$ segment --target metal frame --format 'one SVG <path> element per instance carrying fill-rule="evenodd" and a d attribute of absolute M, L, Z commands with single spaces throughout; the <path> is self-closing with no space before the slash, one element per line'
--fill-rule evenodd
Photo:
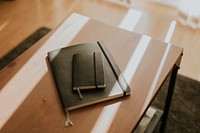
<path fill-rule="evenodd" d="M 180 67 L 175 64 L 172 70 L 169 84 L 168 89 L 168 90 L 165 103 L 164 110 L 164 111 L 161 124 L 160 128 L 160 132 L 163 133 L 165 130 L 166 125 L 167 121 L 167 119 L 169 112 L 171 102 L 174 90 L 176 80 L 177 74 L 178 71 Z"/>

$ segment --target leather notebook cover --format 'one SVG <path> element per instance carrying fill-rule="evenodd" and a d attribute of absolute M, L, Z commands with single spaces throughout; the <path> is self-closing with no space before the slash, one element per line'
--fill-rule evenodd
<path fill-rule="evenodd" d="M 86 106 L 97 103 L 128 95 L 130 95 L 130 88 L 126 81 L 125 80 L 121 72 L 110 53 L 107 49 L 103 42 L 95 42 L 93 43 L 87 43 L 75 45 L 52 51 L 48 53 L 48 56 L 53 75 L 63 106 L 64 110 L 71 110 Z M 76 54 L 91 53 L 93 52 L 97 52 L 102 54 L 102 60 L 104 65 L 105 77 L 106 86 L 105 89 L 99 89 L 85 90 L 81 92 L 84 96 L 81 100 L 79 96 L 75 90 L 74 92 L 72 88 L 73 86 L 73 80 L 72 76 L 73 70 L 73 56 Z"/>
<path fill-rule="evenodd" d="M 102 53 L 94 52 L 89 52 L 91 53 L 74 54 L 73 57 L 73 64 L 72 68 L 73 74 L 73 90 L 77 90 L 78 89 L 82 90 L 91 89 L 101 88 L 105 88 L 105 75 L 103 65 L 102 57 Z"/>

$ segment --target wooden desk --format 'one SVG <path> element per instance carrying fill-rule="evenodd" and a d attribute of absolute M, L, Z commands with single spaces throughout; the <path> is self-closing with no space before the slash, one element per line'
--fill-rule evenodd
<path fill-rule="evenodd" d="M 179 66 L 183 49 L 160 41 L 155 40 L 151 37 L 130 32 L 98 22 L 87 17 L 76 14 L 73 14 L 57 28 L 50 33 L 1 71 L 0 72 L 0 125 L 1 133 L 13 132 L 17 133 L 38 132 L 46 133 L 55 132 L 109 132 L 122 132 L 126 133 L 134 130 L 152 101 L 168 74 L 173 70 L 172 82 L 170 84 L 171 91 L 169 97 L 169 102 L 173 93 L 173 87 L 176 76 L 177 69 Z M 46 59 L 48 51 L 67 46 L 70 44 L 76 44 L 86 42 L 96 41 L 97 40 L 104 41 L 119 66 L 132 89 L 131 94 L 129 97 L 114 100 L 71 111 L 70 115 L 71 119 L 74 123 L 74 126 L 67 128 L 64 127 L 65 117 L 55 85 Z M 165 116 L 167 117 L 170 102 L 167 105 Z"/>

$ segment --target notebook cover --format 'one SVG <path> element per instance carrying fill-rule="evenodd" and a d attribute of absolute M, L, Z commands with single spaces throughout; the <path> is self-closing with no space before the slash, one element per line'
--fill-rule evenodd
<path fill-rule="evenodd" d="M 71 110 L 86 106 L 97 103 L 116 98 L 121 97 L 128 95 L 130 95 L 130 88 L 124 78 L 121 72 L 110 53 L 107 49 L 103 42 L 96 42 L 92 43 L 87 43 L 75 45 L 56 50 L 49 52 L 48 51 L 48 56 L 50 64 L 55 81 L 63 106 L 64 110 Z M 106 87 L 103 89 L 86 90 L 81 93 L 84 95 L 84 98 L 80 99 L 78 94 L 72 90 L 72 65 L 73 55 L 76 54 L 87 53 L 92 52 L 98 52 L 103 54 L 102 58 L 105 70 Z"/>
<path fill-rule="evenodd" d="M 72 68 L 73 76 L 72 74 L 73 84 L 73 90 L 77 90 L 78 89 L 82 90 L 91 89 L 105 88 L 105 76 L 103 66 L 102 57 L 102 53 L 92 52 L 88 53 L 76 54 L 73 55 L 73 64 Z"/>

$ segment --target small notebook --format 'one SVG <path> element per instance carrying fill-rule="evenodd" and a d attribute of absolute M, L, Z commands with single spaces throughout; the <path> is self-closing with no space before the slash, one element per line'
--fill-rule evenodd
<path fill-rule="evenodd" d="M 105 77 L 103 65 L 102 58 L 102 53 L 94 52 L 93 53 L 89 53 L 75 54 L 73 57 L 73 90 L 77 90 L 78 87 L 80 90 L 85 89 L 104 88 L 105 88 Z"/>
<path fill-rule="evenodd" d="M 72 77 L 73 81 L 73 90 L 74 90 L 78 91 L 80 98 L 84 98 L 83 97 L 80 91 L 81 90 L 94 89 L 105 88 L 105 76 L 102 59 L 102 53 L 96 52 L 89 52 L 91 53 L 87 53 L 75 54 L 73 56 L 73 64 L 72 68 L 73 73 Z"/>

